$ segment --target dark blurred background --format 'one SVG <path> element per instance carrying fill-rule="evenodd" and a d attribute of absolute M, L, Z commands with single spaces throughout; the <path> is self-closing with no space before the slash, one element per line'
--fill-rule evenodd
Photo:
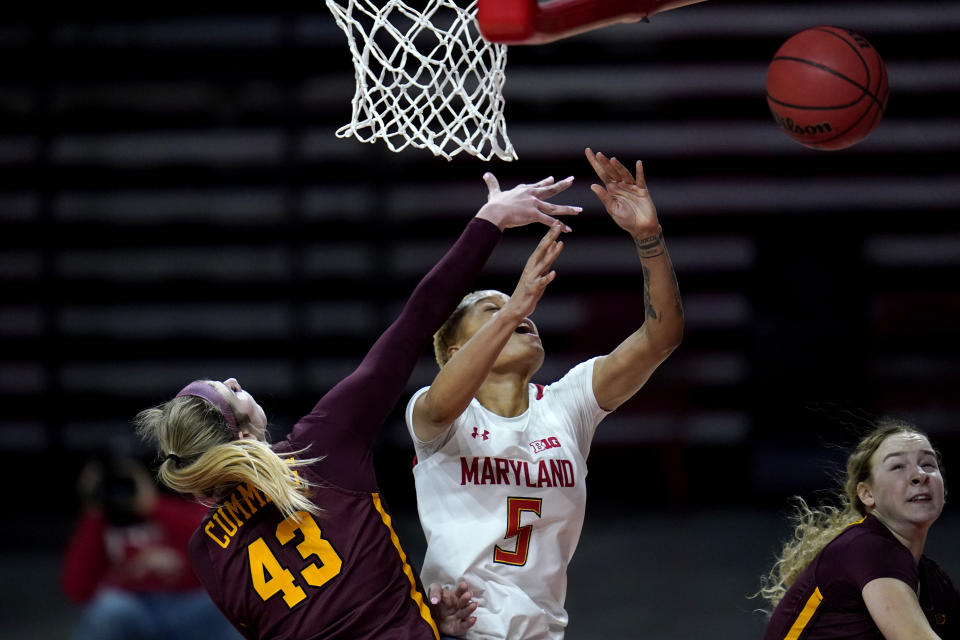
<path fill-rule="evenodd" d="M 485 163 L 464 154 L 450 162 L 414 148 L 395 155 L 382 145 L 335 138 L 336 129 L 349 121 L 355 76 L 344 36 L 322 3 L 241 12 L 129 8 L 66 10 L 41 16 L 5 12 L 0 23 L 0 465 L 4 483 L 1 582 L 13 590 L 0 603 L 13 637 L 64 637 L 73 614 L 56 587 L 59 556 L 77 508 L 75 478 L 86 458 L 105 449 L 135 450 L 129 420 L 139 409 L 162 402 L 191 379 L 236 377 L 265 407 L 277 439 L 335 382 L 351 371 L 415 285 L 486 198 L 481 173 L 492 170 L 505 188 L 549 176 L 576 175 L 576 186 L 556 200 L 585 206 L 557 266 L 559 274 L 535 314 L 549 356 L 536 380 L 548 383 L 585 358 L 607 352 L 642 322 L 641 274 L 632 244 L 587 190 L 593 175 L 582 154 L 585 146 L 644 166 L 680 282 L 687 316 L 686 340 L 639 395 L 602 423 L 591 453 L 587 525 L 571 570 L 569 638 L 759 637 L 764 623 L 749 595 L 787 532 L 787 497 L 830 487 L 847 445 L 873 416 L 891 414 L 922 426 L 945 454 L 948 483 L 960 457 L 959 218 L 960 6 L 953 2 L 709 2 L 655 16 L 651 23 L 613 27 L 543 46 L 509 48 L 505 91 L 507 124 L 519 161 Z M 798 30 L 824 24 L 845 26 L 867 37 L 887 63 L 892 96 L 882 123 L 865 141 L 845 151 L 825 152 L 804 148 L 777 130 L 764 99 L 765 68 L 781 43 Z M 415 560 L 423 552 L 409 468 L 412 454 L 399 406 L 378 447 L 379 479 Z M 542 229 L 509 230 L 478 285 L 510 291 Z M 949 504 L 928 549 L 960 579 L 959 516 Z M 428 384 L 436 367 L 426 352 L 408 390 Z"/>

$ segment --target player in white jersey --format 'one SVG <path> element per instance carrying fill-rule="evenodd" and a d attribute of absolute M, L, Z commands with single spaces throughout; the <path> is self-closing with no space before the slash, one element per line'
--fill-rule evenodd
<path fill-rule="evenodd" d="M 407 406 L 406 417 L 419 461 L 414 469 L 419 513 L 428 544 L 422 575 L 424 582 L 455 583 L 464 577 L 480 603 L 475 626 L 466 634 L 468 639 L 562 640 L 568 617 L 564 609 L 566 570 L 580 536 L 586 500 L 586 461 L 593 433 L 602 418 L 635 394 L 682 340 L 683 312 L 674 272 L 664 245 L 657 216 L 638 161 L 635 176 L 618 161 L 586 149 L 586 155 L 603 184 L 591 187 L 615 222 L 633 237 L 640 257 L 645 315 L 643 324 L 610 353 L 579 364 L 558 381 L 546 387 L 530 383 L 545 358 L 542 345 L 530 315 L 555 273 L 550 267 L 563 248 L 557 226 L 534 250 L 511 297 L 493 290 L 470 293 L 435 336 L 435 351 L 441 368 L 431 386 L 418 391 Z"/>

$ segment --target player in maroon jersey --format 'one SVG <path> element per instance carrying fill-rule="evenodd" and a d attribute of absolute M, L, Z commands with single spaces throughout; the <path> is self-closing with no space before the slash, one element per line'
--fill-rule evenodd
<path fill-rule="evenodd" d="M 765 580 L 760 593 L 775 607 L 763 640 L 808 640 L 951 639 L 960 638 L 960 595 L 944 571 L 922 553 L 928 532 L 944 506 L 944 482 L 940 469 L 940 457 L 924 434 L 909 424 L 885 419 L 869 434 L 863 438 L 849 457 L 843 494 L 838 496 L 840 506 L 811 509 L 800 499 L 795 532 Z"/>
<path fill-rule="evenodd" d="M 382 334 L 355 371 L 327 393 L 284 439 L 271 447 L 265 443 L 267 416 L 236 380 L 192 382 L 166 404 L 141 412 L 136 418 L 141 435 L 154 442 L 164 459 L 158 472 L 162 481 L 175 490 L 212 501 L 213 507 L 190 541 L 190 557 L 198 576 L 216 604 L 247 638 L 295 639 L 348 638 L 352 640 L 428 640 L 442 634 L 461 635 L 474 623 L 472 596 L 464 583 L 451 591 L 431 584 L 429 605 L 392 527 L 391 519 L 378 490 L 372 458 L 373 439 L 404 390 L 414 366 L 433 335 L 466 292 L 506 228 L 537 222 L 551 225 L 535 253 L 547 253 L 567 227 L 550 216 L 576 214 L 581 208 L 546 202 L 570 186 L 572 177 L 556 183 L 550 178 L 501 193 L 495 177 L 487 173 L 488 200 L 449 251 L 416 287 L 397 320 Z"/>

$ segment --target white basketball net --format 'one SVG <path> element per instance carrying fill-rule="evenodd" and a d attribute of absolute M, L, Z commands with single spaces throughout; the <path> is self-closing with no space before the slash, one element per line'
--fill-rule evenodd
<path fill-rule="evenodd" d="M 494 155 L 508 161 L 518 158 L 506 133 L 502 88 L 505 80 L 506 46 L 490 43 L 483 39 L 476 24 L 476 0 L 460 0 L 464 7 L 458 6 L 457 0 L 429 0 L 423 10 L 414 9 L 401 0 L 325 0 L 347 38 L 355 67 L 356 89 L 352 102 L 352 121 L 337 130 L 336 135 L 341 138 L 353 136 L 364 143 L 383 139 L 391 151 L 398 152 L 409 146 L 426 149 L 449 160 L 461 150 L 487 161 Z"/>

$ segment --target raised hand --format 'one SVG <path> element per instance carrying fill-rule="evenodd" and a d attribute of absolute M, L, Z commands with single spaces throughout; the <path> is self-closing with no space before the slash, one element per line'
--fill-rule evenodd
<path fill-rule="evenodd" d="M 528 259 L 514 291 L 503 309 L 522 318 L 528 316 L 533 313 L 548 284 L 554 280 L 557 273 L 551 269 L 553 263 L 563 249 L 563 242 L 557 239 L 564 227 L 563 223 L 555 221 Z"/>
<path fill-rule="evenodd" d="M 445 588 L 437 583 L 431 584 L 428 591 L 431 605 L 431 612 L 441 635 L 463 637 L 467 630 L 475 624 L 477 618 L 471 615 L 477 607 L 477 603 L 472 600 L 473 595 L 465 582 L 460 582 L 455 589 Z"/>
<path fill-rule="evenodd" d="M 637 161 L 635 178 L 616 158 L 608 158 L 601 153 L 595 153 L 588 147 L 585 151 L 588 160 L 603 184 L 591 184 L 591 189 L 598 197 L 608 213 L 618 225 L 636 238 L 640 238 L 658 234 L 660 230 L 656 209 L 647 189 L 641 161 Z"/>
<path fill-rule="evenodd" d="M 488 201 L 476 216 L 489 220 L 498 226 L 501 230 L 533 223 L 551 225 L 556 221 L 553 216 L 575 215 L 581 211 L 581 207 L 549 203 L 548 199 L 569 188 L 573 182 L 573 176 L 555 183 L 554 177 L 548 177 L 534 184 L 521 184 L 507 191 L 501 191 L 498 181 L 492 173 L 486 172 L 483 177 L 488 189 Z M 563 231 L 567 232 L 571 230 L 569 226 L 563 225 Z"/>

